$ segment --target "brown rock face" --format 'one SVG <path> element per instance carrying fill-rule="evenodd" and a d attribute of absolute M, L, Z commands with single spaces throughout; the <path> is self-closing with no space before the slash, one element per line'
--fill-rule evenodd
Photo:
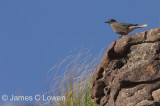
<path fill-rule="evenodd" d="M 151 29 L 151 30 L 140 33 L 127 36 L 123 36 L 119 38 L 110 45 L 108 49 L 105 53 L 101 61 L 101 62 L 94 73 L 93 78 L 93 82 L 91 96 L 95 101 L 95 102 L 101 106 L 160 106 L 160 28 L 155 28 L 157 29 Z"/>

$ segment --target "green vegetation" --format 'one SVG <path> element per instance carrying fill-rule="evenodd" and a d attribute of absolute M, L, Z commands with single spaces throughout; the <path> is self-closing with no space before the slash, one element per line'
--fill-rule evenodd
<path fill-rule="evenodd" d="M 55 101 L 56 100 L 46 102 L 44 103 L 42 102 L 41 104 L 45 105 L 44 106 L 48 105 L 57 106 L 97 106 L 91 97 L 92 78 L 93 72 L 94 72 L 97 65 L 98 64 L 101 57 L 102 51 L 97 55 L 99 56 L 92 58 L 94 57 L 90 55 L 88 51 L 82 51 L 84 52 L 79 52 L 78 55 L 75 55 L 69 56 L 59 63 L 49 71 L 48 70 L 47 77 L 47 91 L 46 95 L 53 96 L 64 96 L 65 98 L 65 100 Z"/>

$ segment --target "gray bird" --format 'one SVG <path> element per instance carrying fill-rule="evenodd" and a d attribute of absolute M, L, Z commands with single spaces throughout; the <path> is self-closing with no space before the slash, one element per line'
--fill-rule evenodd
<path fill-rule="evenodd" d="M 115 33 L 122 35 L 126 35 L 135 29 L 140 28 L 141 28 L 147 27 L 147 24 L 142 25 L 134 24 L 121 23 L 116 21 L 115 19 L 111 19 L 105 22 L 106 23 L 110 24 L 110 25 Z"/>

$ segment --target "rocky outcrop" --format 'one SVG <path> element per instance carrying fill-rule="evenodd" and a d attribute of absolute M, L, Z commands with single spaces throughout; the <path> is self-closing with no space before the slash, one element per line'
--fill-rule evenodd
<path fill-rule="evenodd" d="M 160 28 L 155 28 L 145 32 L 124 36 L 123 36 L 119 38 L 110 45 L 108 49 L 105 53 L 93 76 L 91 97 L 95 100 L 95 102 L 101 106 L 160 106 Z"/>

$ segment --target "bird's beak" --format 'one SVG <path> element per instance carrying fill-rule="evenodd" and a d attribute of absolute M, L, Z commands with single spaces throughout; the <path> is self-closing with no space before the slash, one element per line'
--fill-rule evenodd
<path fill-rule="evenodd" d="M 103 23 L 110 23 L 107 21 L 105 22 Z"/>

